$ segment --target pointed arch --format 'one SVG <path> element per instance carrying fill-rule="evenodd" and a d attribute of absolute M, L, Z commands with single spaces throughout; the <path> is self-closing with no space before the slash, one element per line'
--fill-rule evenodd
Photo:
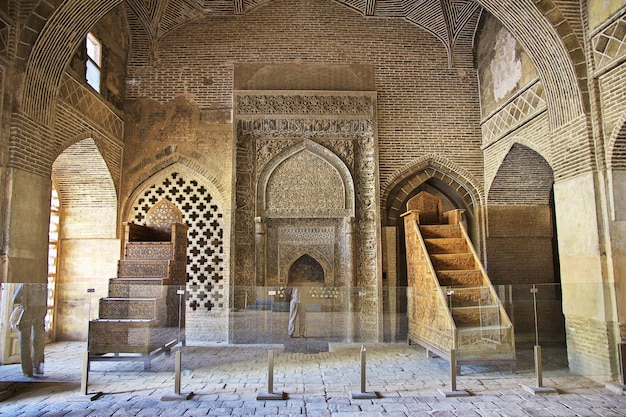
<path fill-rule="evenodd" d="M 342 190 L 327 190 L 342 194 L 342 201 L 338 201 L 338 194 L 329 197 L 332 201 L 332 208 L 323 212 L 316 212 L 310 207 L 290 207 L 280 212 L 275 212 L 270 214 L 280 217 L 288 216 L 307 217 L 351 217 L 355 215 L 355 198 L 354 183 L 348 168 L 340 158 L 328 149 L 308 139 L 306 139 L 282 151 L 269 161 L 260 173 L 257 185 L 257 200 L 256 215 L 263 217 L 269 214 L 268 197 L 268 192 L 273 186 L 270 182 L 273 176 L 278 173 L 280 168 L 286 166 L 298 156 L 309 155 L 309 161 L 304 161 L 305 165 L 310 164 L 310 160 L 317 160 L 319 166 L 324 172 L 318 173 L 332 181 L 341 183 Z M 314 174 L 306 171 L 306 166 L 301 170 L 301 175 Z M 313 186 L 323 186 L 323 184 L 317 184 L 313 181 L 308 181 Z M 297 192 L 311 192 L 311 190 L 301 190 Z M 298 186 L 296 180 L 291 186 Z"/>
<path fill-rule="evenodd" d="M 626 169 L 626 112 L 624 112 L 616 123 L 606 145 L 606 161 L 608 168 Z"/>
<path fill-rule="evenodd" d="M 58 191 L 65 212 L 71 211 L 75 213 L 80 213 L 83 220 L 72 227 L 64 232 L 67 237 L 103 237 L 112 238 L 116 237 L 118 203 L 117 190 L 110 171 L 95 140 L 89 137 L 78 141 L 68 147 L 58 155 L 52 166 L 52 177 Z M 92 226 L 98 224 L 97 229 Z"/>
<path fill-rule="evenodd" d="M 23 58 L 27 58 L 26 70 L 22 100 L 24 113 L 31 118 L 47 126 L 53 126 L 55 104 L 58 96 L 58 88 L 63 72 L 78 46 L 92 27 L 110 11 L 120 4 L 123 0 L 98 0 L 87 2 L 80 0 L 64 0 L 46 22 L 29 52 L 24 54 Z"/>
<path fill-rule="evenodd" d="M 230 205 L 225 203 L 229 200 L 229 189 L 221 176 L 214 172 L 209 167 L 200 164 L 196 161 L 180 154 L 176 154 L 163 159 L 149 166 L 144 167 L 133 176 L 128 179 L 128 186 L 131 191 L 129 197 L 121 203 L 123 213 L 122 218 L 128 218 L 129 211 L 132 207 L 133 202 L 137 200 L 137 195 L 143 187 L 142 186 L 146 181 L 156 176 L 163 177 L 168 175 L 171 170 L 181 170 L 184 172 L 188 172 L 190 177 L 200 179 L 210 187 L 210 191 L 218 198 L 220 206 L 224 208 L 225 214 L 229 212 Z"/>
<path fill-rule="evenodd" d="M 329 268 L 330 265 L 324 257 L 319 257 L 320 254 L 310 253 L 310 251 L 305 251 L 304 253 L 294 259 L 287 265 L 286 269 L 287 285 L 299 284 L 307 282 L 313 282 L 323 284 L 329 281 L 328 280 L 330 271 Z M 300 272 L 294 278 L 294 271 Z"/>
<path fill-rule="evenodd" d="M 515 140 L 510 143 L 505 145 L 503 143 L 503 150 L 498 152 L 499 155 L 496 157 L 494 163 L 489 165 L 493 167 L 487 174 L 486 172 L 485 185 L 485 189 L 488 190 L 490 189 L 499 169 L 508 155 L 515 146 L 521 146 L 534 152 L 546 161 L 552 170 L 553 162 L 551 157 L 547 155 L 547 151 L 534 142 L 523 138 L 515 138 Z"/>
<path fill-rule="evenodd" d="M 226 201 L 213 183 L 183 163 L 177 162 L 166 166 L 142 182 L 134 189 L 123 210 L 123 220 L 145 225 L 154 205 L 165 204 L 177 213 L 182 213 L 181 222 L 188 226 L 187 269 L 187 307 L 193 311 L 219 311 L 227 308 L 229 303 L 230 265 L 229 261 L 230 241 L 229 219 L 225 211 Z M 200 329 L 204 324 L 198 322 L 192 325 L 194 331 L 205 331 Z"/>
<path fill-rule="evenodd" d="M 511 147 L 501 163 L 488 191 L 488 205 L 546 205 L 550 204 L 552 186 L 554 182 L 554 174 L 550 165 L 540 154 L 526 146 L 515 142 Z"/>
<path fill-rule="evenodd" d="M 477 179 L 470 173 L 461 167 L 443 157 L 432 154 L 423 156 L 399 170 L 383 185 L 382 190 L 381 206 L 384 213 L 382 217 L 388 226 L 396 223 L 405 209 L 404 204 L 411 193 L 420 185 L 432 178 L 436 179 L 448 185 L 462 200 L 467 209 L 482 205 L 484 199 Z"/>

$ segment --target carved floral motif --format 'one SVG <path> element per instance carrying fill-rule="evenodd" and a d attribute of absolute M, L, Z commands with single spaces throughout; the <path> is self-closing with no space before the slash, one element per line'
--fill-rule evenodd
<path fill-rule="evenodd" d="M 237 112 L 241 115 L 270 114 L 291 115 L 356 115 L 371 116 L 373 107 L 372 98 L 365 96 L 333 96 L 311 95 L 246 95 L 237 97 Z"/>

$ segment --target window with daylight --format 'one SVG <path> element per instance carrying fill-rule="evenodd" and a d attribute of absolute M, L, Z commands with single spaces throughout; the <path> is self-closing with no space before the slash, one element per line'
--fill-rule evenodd
<path fill-rule="evenodd" d="M 101 71 L 102 57 L 102 46 L 100 41 L 91 33 L 88 33 L 86 40 L 87 57 L 86 70 L 86 79 L 88 84 L 98 92 L 100 92 Z"/>
<path fill-rule="evenodd" d="M 60 202 L 57 190 L 53 186 L 52 190 L 50 212 L 49 237 L 48 264 L 48 286 L 47 309 L 47 314 L 45 318 L 45 328 L 47 339 L 53 339 L 55 298 L 55 285 L 57 280 L 58 268 L 57 269 L 58 261 L 59 227 L 60 225 Z"/>

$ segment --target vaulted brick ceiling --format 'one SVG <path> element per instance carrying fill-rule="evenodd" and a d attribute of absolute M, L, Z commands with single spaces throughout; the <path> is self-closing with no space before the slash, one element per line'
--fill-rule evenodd
<path fill-rule="evenodd" d="M 474 31 L 476 27 L 466 28 L 468 24 L 476 25 L 478 21 L 475 17 L 482 9 L 474 0 L 335 0 L 338 2 L 366 16 L 404 19 L 413 23 L 432 33 L 445 45 L 448 51 L 452 51 L 459 35 L 466 30 Z M 128 6 L 151 38 L 151 44 L 156 45 L 161 38 L 169 32 L 189 22 L 207 16 L 242 15 L 273 0 L 125 0 Z"/>

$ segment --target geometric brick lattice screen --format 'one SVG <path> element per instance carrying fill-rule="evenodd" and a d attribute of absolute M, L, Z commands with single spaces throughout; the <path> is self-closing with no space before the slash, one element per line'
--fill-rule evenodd
<path fill-rule="evenodd" d="M 144 225 L 146 220 L 146 215 L 149 209 L 162 199 L 166 199 L 176 206 L 182 213 L 182 219 L 184 224 L 188 225 L 188 235 L 186 293 L 187 304 L 192 310 L 203 309 L 210 311 L 214 308 L 222 309 L 226 298 L 224 292 L 224 273 L 225 269 L 223 216 L 219 207 L 213 202 L 213 198 L 206 187 L 194 179 L 185 179 L 180 172 L 172 172 L 157 183 L 153 183 L 144 189 L 131 211 L 131 218 L 134 223 Z"/>

